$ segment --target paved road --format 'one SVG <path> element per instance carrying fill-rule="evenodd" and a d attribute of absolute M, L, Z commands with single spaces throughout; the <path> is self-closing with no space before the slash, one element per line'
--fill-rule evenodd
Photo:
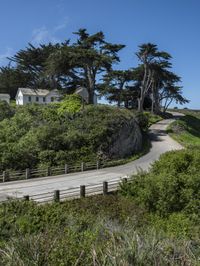
<path fill-rule="evenodd" d="M 152 163 L 159 158 L 159 156 L 167 151 L 174 150 L 178 150 L 184 148 L 166 134 L 166 130 L 167 126 L 182 114 L 174 113 L 175 117 L 172 119 L 163 120 L 151 126 L 149 134 L 151 139 L 152 146 L 149 153 L 134 161 L 120 166 L 106 168 L 102 169 L 64 175 L 48 177 L 26 180 L 10 182 L 0 184 L 0 201 L 5 199 L 8 197 L 21 197 L 24 195 L 31 195 L 49 192 L 51 192 L 57 189 L 66 189 L 74 187 L 78 187 L 81 185 L 89 185 L 102 182 L 120 178 L 125 177 L 137 172 L 139 169 L 148 170 Z"/>

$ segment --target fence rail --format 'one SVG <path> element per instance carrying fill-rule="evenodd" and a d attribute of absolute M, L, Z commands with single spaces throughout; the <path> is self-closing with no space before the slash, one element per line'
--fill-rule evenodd
<path fill-rule="evenodd" d="M 120 186 L 120 183 L 124 182 L 128 182 L 130 181 L 126 178 L 122 178 L 114 180 L 109 181 L 109 182 L 105 181 L 102 183 L 97 183 L 89 185 L 82 185 L 78 187 L 69 188 L 60 190 L 54 190 L 54 191 L 35 194 L 28 195 L 24 195 L 16 198 L 12 198 L 11 200 L 24 200 L 28 201 L 31 200 L 39 204 L 49 203 L 54 202 L 61 202 L 66 200 L 70 200 L 79 198 L 83 198 L 89 196 L 101 194 L 106 195 L 111 192 L 118 190 Z M 5 202 L 6 200 L 2 201 Z"/>
<path fill-rule="evenodd" d="M 102 162 L 98 161 L 88 162 L 82 162 L 79 164 L 74 165 L 66 164 L 60 167 L 49 167 L 41 169 L 32 169 L 28 168 L 22 171 L 16 171 L 18 172 L 10 171 L 5 171 L 1 174 L 0 172 L 0 183 L 12 181 L 23 180 L 27 179 L 43 177 L 59 175 L 67 174 L 69 173 L 82 172 L 84 171 L 104 168 L 112 165 L 109 163 L 115 163 L 117 162 L 107 160 L 109 161 L 107 161 Z"/>

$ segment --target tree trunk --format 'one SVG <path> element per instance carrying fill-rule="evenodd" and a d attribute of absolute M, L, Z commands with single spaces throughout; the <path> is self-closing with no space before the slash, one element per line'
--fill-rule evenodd
<path fill-rule="evenodd" d="M 128 100 L 126 99 L 124 103 L 125 103 L 125 108 L 128 109 Z"/>
<path fill-rule="evenodd" d="M 94 104 L 94 89 L 90 89 L 92 88 L 88 89 L 88 93 L 89 95 L 88 100 L 88 104 Z"/>
<path fill-rule="evenodd" d="M 155 97 L 154 101 L 155 99 L 154 104 L 155 102 L 155 113 L 157 114 L 161 113 L 160 105 L 159 98 L 159 94 L 157 88 L 155 91 L 154 97 Z"/>
<path fill-rule="evenodd" d="M 118 99 L 117 104 L 117 105 L 120 109 L 121 102 L 120 99 Z"/>
<path fill-rule="evenodd" d="M 91 70 L 88 66 L 86 69 L 87 80 L 88 86 L 87 84 L 88 96 L 88 104 L 94 104 L 94 95 L 95 85 L 95 81 L 93 77 L 92 76 Z"/>
<path fill-rule="evenodd" d="M 151 112 L 153 115 L 154 111 L 154 99 L 155 101 L 154 97 L 155 99 L 154 95 L 155 97 L 154 93 L 154 89 L 152 86 L 152 97 L 151 101 L 152 99 L 151 108 Z"/>
<path fill-rule="evenodd" d="M 138 112 L 143 112 L 144 99 L 144 95 L 141 95 L 140 99 L 139 97 L 138 100 Z"/>

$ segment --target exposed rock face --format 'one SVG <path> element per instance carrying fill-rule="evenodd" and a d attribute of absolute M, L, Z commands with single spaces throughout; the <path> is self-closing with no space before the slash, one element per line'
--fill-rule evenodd
<path fill-rule="evenodd" d="M 141 130 L 135 119 L 133 118 L 123 126 L 120 130 L 114 137 L 114 141 L 110 147 L 109 152 L 110 157 L 117 158 L 124 158 L 125 156 L 129 156 L 141 150 L 142 148 L 142 135 Z"/>

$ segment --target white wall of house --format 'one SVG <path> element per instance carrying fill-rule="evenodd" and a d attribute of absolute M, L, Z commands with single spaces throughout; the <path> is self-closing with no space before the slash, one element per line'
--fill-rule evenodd
<path fill-rule="evenodd" d="M 23 105 L 24 99 L 23 95 L 21 91 L 20 90 L 16 98 L 16 104 L 19 105 Z"/>
<path fill-rule="evenodd" d="M 48 103 L 55 102 L 59 102 L 60 100 L 60 94 L 56 91 L 53 90 L 51 91 L 50 92 L 46 97 L 46 102 Z"/>
<path fill-rule="evenodd" d="M 59 102 L 59 96 L 60 96 L 57 91 L 50 91 L 48 95 L 44 96 L 38 95 L 23 95 L 23 94 L 20 89 L 16 98 L 16 104 L 19 105 L 23 105 L 32 103 L 45 104 L 51 103 L 54 102 Z"/>

